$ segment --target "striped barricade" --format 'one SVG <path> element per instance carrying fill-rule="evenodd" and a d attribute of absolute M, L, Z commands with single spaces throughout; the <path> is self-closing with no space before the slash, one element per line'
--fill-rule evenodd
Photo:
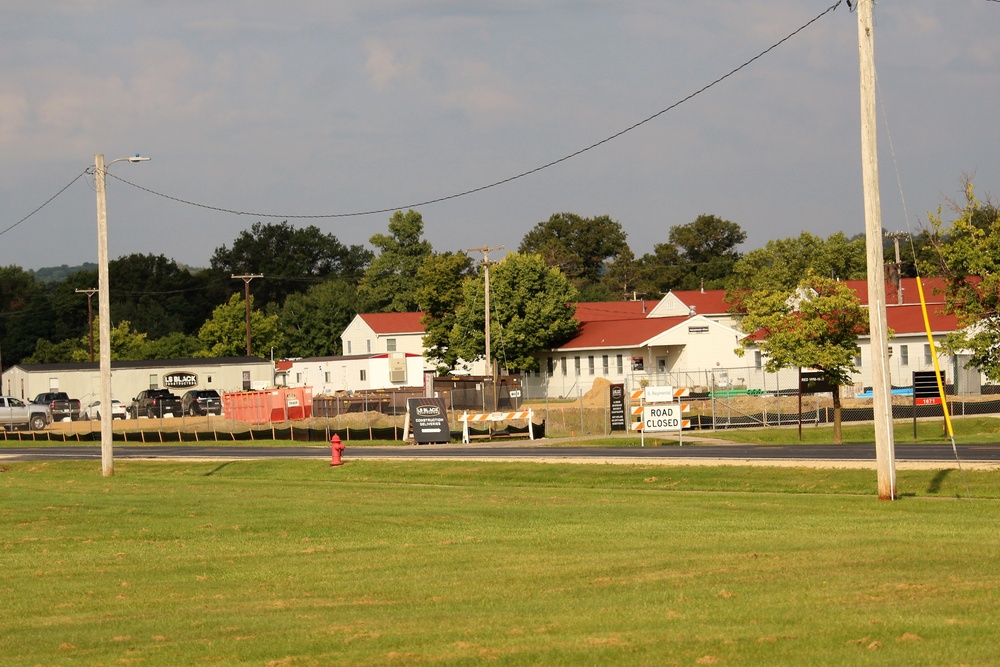
<path fill-rule="evenodd" d="M 489 422 L 493 423 L 514 420 L 527 420 L 529 438 L 534 441 L 533 426 L 533 409 L 516 411 L 484 413 L 463 413 L 459 420 L 463 425 L 463 443 L 470 443 L 469 424 L 473 422 Z"/>

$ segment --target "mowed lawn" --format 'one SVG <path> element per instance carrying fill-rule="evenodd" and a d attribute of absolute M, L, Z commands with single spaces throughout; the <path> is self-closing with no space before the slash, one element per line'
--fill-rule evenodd
<path fill-rule="evenodd" d="M 394 664 L 903 665 L 996 665 L 1000 656 L 1000 472 L 965 472 L 972 499 L 958 471 L 900 471 L 898 502 L 878 502 L 874 471 L 720 467 L 692 468 L 595 465 L 352 461 L 338 469 L 314 460 L 226 462 L 117 462 L 115 478 L 102 478 L 95 462 L 0 463 L 0 662 L 5 665 L 390 665 Z"/>

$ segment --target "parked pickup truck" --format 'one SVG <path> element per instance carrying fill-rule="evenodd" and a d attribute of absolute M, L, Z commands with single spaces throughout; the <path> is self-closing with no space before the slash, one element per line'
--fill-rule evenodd
<path fill-rule="evenodd" d="M 150 418 L 161 418 L 167 416 L 182 416 L 182 406 L 180 398 L 173 394 L 168 389 L 151 389 L 140 392 L 133 400 L 129 410 L 131 418 L 136 419 L 141 415 Z"/>
<path fill-rule="evenodd" d="M 31 402 L 35 404 L 48 406 L 53 421 L 61 421 L 68 418 L 74 421 L 79 420 L 81 412 L 81 407 L 79 399 L 70 399 L 66 392 L 46 392 L 37 395 Z"/>
<path fill-rule="evenodd" d="M 0 396 L 0 427 L 9 430 L 14 430 L 20 428 L 29 428 L 33 430 L 42 430 L 53 420 L 48 406 L 39 404 L 27 403 L 16 397 Z"/>

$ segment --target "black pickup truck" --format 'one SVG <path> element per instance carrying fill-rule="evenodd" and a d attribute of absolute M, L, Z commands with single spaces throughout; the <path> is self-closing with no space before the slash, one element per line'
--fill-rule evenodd
<path fill-rule="evenodd" d="M 81 412 L 81 407 L 79 399 L 70 399 L 66 392 L 45 392 L 37 395 L 31 402 L 35 404 L 48 406 L 53 421 L 61 421 L 69 417 L 72 421 L 79 420 Z"/>
<path fill-rule="evenodd" d="M 129 410 L 131 418 L 136 419 L 141 415 L 150 418 L 157 418 L 178 416 L 182 415 L 181 399 L 166 389 L 151 389 L 140 392 L 133 400 Z"/>

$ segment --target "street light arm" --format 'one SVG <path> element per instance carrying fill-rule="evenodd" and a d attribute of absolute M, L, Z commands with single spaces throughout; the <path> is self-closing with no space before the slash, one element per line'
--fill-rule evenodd
<path fill-rule="evenodd" d="M 130 156 L 128 157 L 115 159 L 107 163 L 104 167 L 105 174 L 112 164 L 123 161 L 127 161 L 131 163 L 135 163 L 144 161 L 148 161 L 152 158 L 148 157 L 143 157 L 138 154 L 134 156 Z"/>

